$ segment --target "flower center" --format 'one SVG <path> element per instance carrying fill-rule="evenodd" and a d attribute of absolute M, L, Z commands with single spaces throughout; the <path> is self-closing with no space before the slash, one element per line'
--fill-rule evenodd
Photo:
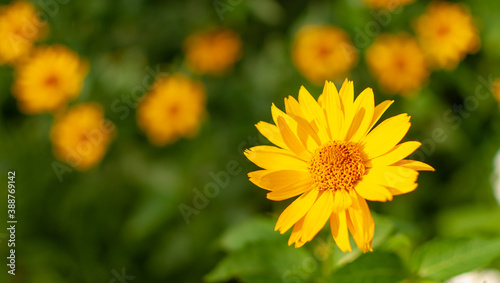
<path fill-rule="evenodd" d="M 443 25 L 439 27 L 437 31 L 437 35 L 439 36 L 443 36 L 447 35 L 450 31 L 450 27 L 445 25 Z"/>
<path fill-rule="evenodd" d="M 47 77 L 44 82 L 47 87 L 55 87 L 59 85 L 59 79 L 54 75 L 50 75 L 52 76 Z"/>
<path fill-rule="evenodd" d="M 330 141 L 315 151 L 308 165 L 309 171 L 317 189 L 322 190 L 327 190 L 352 189 L 354 185 L 365 173 L 365 168 L 361 151 L 355 143 L 343 141 Z"/>

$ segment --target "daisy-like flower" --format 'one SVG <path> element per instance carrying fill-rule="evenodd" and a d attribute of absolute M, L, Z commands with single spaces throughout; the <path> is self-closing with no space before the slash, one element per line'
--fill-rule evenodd
<path fill-rule="evenodd" d="M 200 74 L 203 74 L 207 73 L 217 75 L 221 75 L 232 67 L 236 61 L 240 59 L 241 55 L 241 40 L 238 34 L 232 30 L 224 29 L 217 29 L 215 30 L 203 31 L 189 36 L 184 43 L 184 49 L 186 56 L 188 67 L 193 71 Z"/>
<path fill-rule="evenodd" d="M 391 93 L 397 93 L 405 95 L 409 95 L 420 89 L 422 85 L 426 80 L 429 74 L 426 64 L 425 58 L 416 40 L 410 36 L 404 35 L 380 35 L 370 47 L 366 50 L 366 57 L 367 63 L 371 71 L 384 89 Z"/>
<path fill-rule="evenodd" d="M 393 10 L 401 6 L 403 6 L 411 3 L 415 1 L 416 0 L 364 0 L 365 3 L 372 8 L 377 9 L 382 9 Z"/>
<path fill-rule="evenodd" d="M 474 53 L 480 48 L 480 41 L 477 29 L 470 14 L 466 9 L 465 5 L 461 3 L 460 4 L 441 1 L 430 3 L 426 12 L 417 19 L 416 26 L 416 32 L 421 46 L 431 66 L 435 68 L 454 69 L 467 53 Z"/>
<path fill-rule="evenodd" d="M 205 91 L 203 86 L 200 82 L 194 81 L 180 74 L 175 74 L 166 78 L 162 78 L 155 83 L 152 89 L 141 102 L 138 108 L 137 115 L 138 126 L 144 131 L 149 141 L 154 145 L 161 146 L 174 142 L 181 137 L 193 137 L 197 132 L 205 111 Z"/>
<path fill-rule="evenodd" d="M 84 78 L 88 71 L 88 64 L 77 55 L 63 46 L 56 45 L 36 48 L 31 56 L 27 61 L 16 68 L 16 76 L 13 88 L 13 94 L 18 101 L 18 105 L 21 111 L 27 114 L 33 114 L 45 112 L 53 112 L 65 107 L 68 102 L 77 97 L 82 88 Z"/>
<path fill-rule="evenodd" d="M 342 77 L 357 63 L 357 54 L 346 32 L 339 28 L 332 26 L 304 26 L 297 34 L 293 44 L 293 61 L 300 72 L 306 77 L 314 83 L 321 84 L 326 80 L 330 80 Z"/>
<path fill-rule="evenodd" d="M 47 30 L 46 23 L 39 18 L 34 6 L 30 2 L 22 1 L 17 1 L 5 6 L 0 6 L 0 64 L 7 63 L 14 63 L 24 56 L 28 54 L 34 42 L 44 36 Z"/>
<path fill-rule="evenodd" d="M 298 101 L 292 97 L 285 98 L 286 114 L 272 104 L 271 110 L 275 125 L 260 121 L 256 126 L 260 132 L 276 146 L 256 146 L 244 152 L 248 159 L 263 169 L 249 173 L 250 181 L 262 188 L 270 191 L 267 195 L 268 199 L 279 201 L 298 196 L 282 213 L 277 222 L 275 229 L 283 233 L 293 227 L 288 243 L 299 247 L 312 240 L 329 219 L 332 236 L 342 251 L 351 251 L 348 232 L 350 232 L 360 250 L 371 251 L 374 232 L 374 223 L 366 200 L 383 202 L 392 200 L 393 196 L 413 191 L 417 186 L 418 171 L 425 170 L 434 171 L 432 167 L 422 162 L 404 159 L 422 145 L 417 141 L 400 142 L 410 128 L 409 115 L 401 114 L 386 120 L 374 127 L 382 115 L 393 101 L 385 101 L 375 107 L 373 91 L 368 87 L 354 100 L 353 82 L 346 80 L 339 93 L 332 82 L 326 82 L 321 97 L 316 101 L 303 86 L 299 92 Z"/>
<path fill-rule="evenodd" d="M 67 163 L 79 171 L 83 171 L 88 169 L 96 164 L 102 159 L 106 152 L 107 148 L 115 133 L 115 127 L 109 120 L 105 120 L 103 110 L 98 104 L 92 103 L 87 103 L 75 106 L 71 108 L 64 114 L 57 118 L 51 130 L 51 139 L 53 146 L 53 152 L 56 158 L 61 161 Z"/>

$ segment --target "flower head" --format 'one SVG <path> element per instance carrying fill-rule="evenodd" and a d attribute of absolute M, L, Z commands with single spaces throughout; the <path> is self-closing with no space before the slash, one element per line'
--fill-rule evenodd
<path fill-rule="evenodd" d="M 397 8 L 411 3 L 415 1 L 416 0 L 364 0 L 366 4 L 368 4 L 371 8 L 380 9 L 384 9 L 393 10 Z"/>
<path fill-rule="evenodd" d="M 368 66 L 383 88 L 392 93 L 409 94 L 419 89 L 428 77 L 429 73 L 426 65 L 425 58 L 416 40 L 406 35 L 380 35 L 366 52 L 366 58 Z"/>
<path fill-rule="evenodd" d="M 28 54 L 34 42 L 42 37 L 46 32 L 46 23 L 39 18 L 34 6 L 30 2 L 22 1 L 17 1 L 5 6 L 0 6 L 0 13 L 0 43 L 0 64 L 7 63 L 13 63 L 17 61 L 22 57 Z"/>
<path fill-rule="evenodd" d="M 305 26 L 297 34 L 293 44 L 293 61 L 300 72 L 311 81 L 320 85 L 323 81 L 335 79 L 345 75 L 357 62 L 357 55 L 351 42 L 348 36 L 342 29 L 332 26 Z"/>
<path fill-rule="evenodd" d="M 443 2 L 432 2 L 425 13 L 417 19 L 416 26 L 416 32 L 421 46 L 430 64 L 435 68 L 454 69 L 461 60 L 465 57 L 467 53 L 474 53 L 479 49 L 480 41 L 477 29 L 470 15 L 463 4 L 450 3 L 442 1 Z"/>
<path fill-rule="evenodd" d="M 241 47 L 242 43 L 238 34 L 231 30 L 225 29 L 216 29 L 218 30 L 213 30 L 196 33 L 188 37 L 184 43 L 184 48 L 188 65 L 194 72 L 202 74 L 207 73 L 218 75 L 222 74 L 232 67 L 237 60 L 241 57 Z"/>
<path fill-rule="evenodd" d="M 204 113 L 205 105 L 205 91 L 203 86 L 200 82 L 194 81 L 180 74 L 175 74 L 166 78 L 162 78 L 155 83 L 152 89 L 141 102 L 138 108 L 137 117 L 139 127 L 144 131 L 147 137 L 152 144 L 159 146 L 174 142 L 180 137 L 189 137 L 194 136 L 197 132 Z"/>
<path fill-rule="evenodd" d="M 259 131 L 276 146 L 256 146 L 244 152 L 247 158 L 263 169 L 249 173 L 250 181 L 262 188 L 270 191 L 266 198 L 277 201 L 299 196 L 280 215 L 275 229 L 283 233 L 294 227 L 288 243 L 299 247 L 312 240 L 329 219 L 334 240 L 342 251 L 350 251 L 349 231 L 353 237 L 358 247 L 365 252 L 372 250 L 372 240 L 374 232 L 374 223 L 366 200 L 383 202 L 392 200 L 393 196 L 414 191 L 419 170 L 434 170 L 430 165 L 417 161 L 404 159 L 417 149 L 421 144 L 415 141 L 399 143 L 410 127 L 409 116 L 402 114 L 388 119 L 374 126 L 393 101 L 385 101 L 378 105 L 374 106 L 374 95 L 371 89 L 367 88 L 354 100 L 353 82 L 346 80 L 338 93 L 333 82 L 326 82 L 321 97 L 316 101 L 303 86 L 299 92 L 298 101 L 292 97 L 285 98 L 286 114 L 272 104 L 271 110 L 275 125 L 263 122 L 256 124 Z"/>
<path fill-rule="evenodd" d="M 82 171 L 86 170 L 98 163 L 102 159 L 113 136 L 115 131 L 114 125 L 109 121 L 104 119 L 104 114 L 102 108 L 95 103 L 79 104 L 71 108 L 64 114 L 57 118 L 51 130 L 51 139 L 53 146 L 53 152 L 57 159 L 67 163 L 76 169 Z"/>
<path fill-rule="evenodd" d="M 17 98 L 19 107 L 21 111 L 27 114 L 33 114 L 45 112 L 53 112 L 65 106 L 67 102 L 77 97 L 81 90 L 84 78 L 88 71 L 88 64 L 80 58 L 74 53 L 63 46 L 47 46 L 35 49 L 29 60 L 17 67 L 17 74 L 13 88 L 13 94 Z"/>

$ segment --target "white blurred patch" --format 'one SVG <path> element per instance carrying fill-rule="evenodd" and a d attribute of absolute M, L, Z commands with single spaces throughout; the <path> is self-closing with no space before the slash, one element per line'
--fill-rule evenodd
<path fill-rule="evenodd" d="M 492 174 L 493 186 L 493 192 L 500 206 L 500 149 L 495 156 L 493 163 L 494 167 Z"/>
<path fill-rule="evenodd" d="M 500 283 L 500 272 L 496 270 L 492 269 L 488 269 L 490 270 L 474 271 L 470 272 L 459 275 L 450 279 L 450 280 L 446 281 L 446 283 Z M 498 158 L 498 153 L 497 156 Z"/>

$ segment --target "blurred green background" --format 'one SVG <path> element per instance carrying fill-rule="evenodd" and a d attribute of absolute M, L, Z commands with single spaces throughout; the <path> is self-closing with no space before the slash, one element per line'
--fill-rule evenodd
<path fill-rule="evenodd" d="M 19 112 L 11 92 L 14 73 L 12 67 L 0 66 L 0 173 L 16 170 L 16 277 L 8 276 L 5 282 L 122 282 L 124 273 L 131 282 L 327 282 L 353 282 L 358 270 L 368 270 L 368 276 L 359 282 L 371 282 L 370 268 L 383 268 L 391 277 L 372 282 L 395 282 L 405 278 L 426 277 L 420 260 L 430 250 L 440 252 L 433 259 L 464 253 L 472 262 L 452 262 L 450 272 L 427 277 L 437 281 L 477 268 L 500 268 L 500 209 L 493 193 L 494 156 L 500 148 L 500 107 L 492 94 L 480 101 L 474 110 L 453 114 L 454 105 L 462 105 L 484 81 L 500 76 L 500 3 L 491 1 L 464 1 L 477 21 L 482 45 L 477 53 L 466 57 L 454 71 L 434 71 L 416 97 L 389 96 L 377 87 L 377 82 L 367 69 L 363 52 L 365 47 L 359 48 L 359 62 L 349 75 L 357 93 L 367 87 L 374 88 L 377 104 L 386 99 L 396 99 L 384 118 L 404 112 L 412 116 L 412 126 L 406 139 L 424 142 L 417 157 L 436 168 L 436 172 L 420 173 L 418 190 L 387 203 L 368 203 L 376 218 L 375 253 L 360 256 L 359 251 L 344 255 L 334 246 L 326 229 L 312 242 L 299 250 L 286 246 L 289 233 L 282 235 L 273 231 L 274 220 L 290 201 L 273 202 L 265 198 L 266 193 L 249 182 L 245 174 L 257 168 L 243 157 L 243 150 L 254 145 L 267 143 L 253 125 L 259 121 L 271 121 L 270 106 L 272 102 L 283 109 L 283 97 L 296 96 L 302 84 L 317 98 L 323 87 L 312 84 L 297 71 L 291 60 L 291 45 L 295 32 L 306 23 L 330 24 L 343 28 L 353 39 L 374 17 L 362 0 L 326 1 L 223 0 L 217 1 L 155 1 L 125 0 L 47 1 L 33 2 L 42 11 L 47 11 L 50 33 L 40 44 L 64 44 L 91 62 L 82 93 L 72 104 L 94 100 L 102 105 L 106 115 L 117 127 L 117 135 L 101 163 L 88 171 L 64 173 L 60 182 L 54 170 L 49 133 L 54 118 L 48 114 L 26 116 Z M 148 68 L 168 73 L 182 72 L 204 83 L 207 93 L 207 116 L 198 135 L 164 147 L 151 146 L 137 126 L 134 106 L 124 119 L 110 107 L 116 99 L 127 99 L 148 73 Z M 198 30 L 217 26 L 227 27 L 239 33 L 243 42 L 243 55 L 231 74 L 216 76 L 191 74 L 185 66 L 182 46 L 184 38 Z M 214 180 L 212 174 L 224 175 L 228 165 L 236 172 L 225 186 L 185 221 L 178 205 L 194 206 L 197 193 Z M 429 1 L 418 1 L 404 7 L 382 31 L 391 33 L 411 31 L 412 20 L 424 11 Z M 8 230 L 0 232 L 3 267 L 6 261 Z M 7 209 L 5 188 L 0 206 L 3 216 Z M 467 267 L 453 271 L 454 265 Z M 334 81 L 338 87 L 343 80 Z"/>

